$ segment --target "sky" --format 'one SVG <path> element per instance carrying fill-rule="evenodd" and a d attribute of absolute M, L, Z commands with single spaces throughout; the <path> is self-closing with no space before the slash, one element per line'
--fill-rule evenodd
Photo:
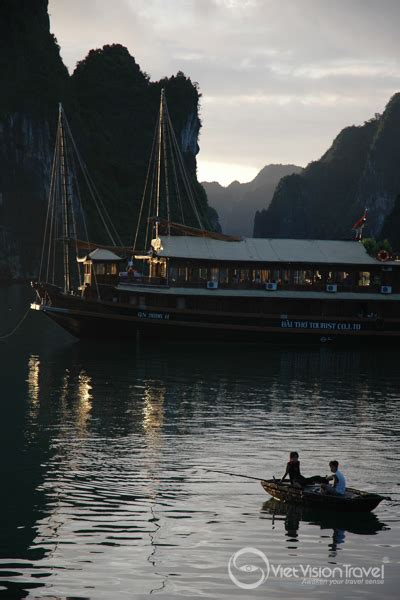
<path fill-rule="evenodd" d="M 61 47 L 61 55 L 71 73 L 77 61 L 84 58 L 91 49 L 116 42 L 125 45 L 140 66 L 154 81 L 181 71 L 198 83 L 202 94 L 200 115 L 202 120 L 198 161 L 198 177 L 200 181 L 218 181 L 224 186 L 235 180 L 250 181 L 264 165 L 272 163 L 291 163 L 304 166 L 324 153 L 342 128 L 349 125 L 362 125 L 364 121 L 383 111 L 390 97 L 400 90 L 400 0 L 49 0 L 51 28 Z"/>

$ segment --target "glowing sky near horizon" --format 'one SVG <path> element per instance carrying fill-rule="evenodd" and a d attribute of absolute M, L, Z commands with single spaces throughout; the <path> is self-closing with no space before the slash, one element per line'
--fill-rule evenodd
<path fill-rule="evenodd" d="M 200 180 L 216 180 L 225 185 L 233 180 L 248 181 L 265 165 L 271 163 L 292 163 L 304 166 L 322 155 L 342 128 L 348 125 L 360 125 L 377 112 L 382 112 L 390 97 L 400 89 L 400 37 L 397 32 L 400 21 L 400 2 L 396 0 L 300 0 L 144 0 L 49 0 L 51 28 L 61 47 L 61 54 L 70 71 L 91 49 L 112 43 L 120 43 L 126 46 L 144 71 L 154 80 L 183 71 L 200 85 L 202 126 L 198 159 L 198 176 Z"/>

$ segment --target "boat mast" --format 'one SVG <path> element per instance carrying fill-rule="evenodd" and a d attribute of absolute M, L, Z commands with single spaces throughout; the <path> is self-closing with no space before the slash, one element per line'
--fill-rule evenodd
<path fill-rule="evenodd" d="M 163 123 L 164 96 L 164 95 L 164 89 L 161 90 L 160 106 L 159 115 L 158 138 L 158 145 L 157 168 L 156 209 L 156 215 L 155 228 L 156 238 L 160 237 L 159 236 L 159 223 L 160 201 L 160 194 L 161 172 L 161 161 L 162 145 Z"/>
<path fill-rule="evenodd" d="M 69 216 L 69 205 L 70 201 L 69 194 L 69 189 L 67 181 L 67 175 L 65 165 L 65 137 L 63 125 L 63 111 L 62 104 L 59 102 L 59 119 L 58 124 L 59 128 L 60 150 L 60 169 L 61 183 L 62 205 L 62 226 L 63 234 L 62 238 L 63 246 L 64 282 L 64 292 L 69 293 L 71 286 L 69 260 L 70 229 Z"/>
<path fill-rule="evenodd" d="M 167 218 L 168 225 L 167 226 L 168 235 L 170 235 L 170 223 L 171 219 L 170 210 L 169 185 L 168 163 L 167 158 L 167 144 L 166 121 L 168 118 L 168 111 L 165 98 L 164 90 L 162 90 L 163 114 L 163 121 L 162 125 L 163 129 L 162 131 L 163 139 L 164 167 L 165 185 L 166 198 Z"/>

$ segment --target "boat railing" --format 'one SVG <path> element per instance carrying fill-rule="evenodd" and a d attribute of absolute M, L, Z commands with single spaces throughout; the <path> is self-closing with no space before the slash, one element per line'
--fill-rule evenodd
<path fill-rule="evenodd" d="M 276 284 L 276 291 L 303 291 L 324 292 L 328 293 L 331 291 L 326 287 L 332 285 L 330 282 L 322 283 L 297 284 L 273 281 L 269 282 L 239 281 L 241 282 L 216 282 L 216 288 L 226 290 L 252 290 L 267 291 L 267 283 Z M 381 289 L 381 285 L 375 284 L 361 286 L 344 283 L 336 283 L 333 289 L 338 293 L 356 293 L 360 294 L 369 293 L 380 293 Z M 169 287 L 190 288 L 203 289 L 209 287 L 207 280 L 200 280 L 190 281 L 175 279 L 170 279 L 168 283 Z"/>
<path fill-rule="evenodd" d="M 122 284 L 144 286 L 142 285 L 149 286 L 168 286 L 168 282 L 166 278 L 162 277 L 156 277 L 144 276 L 136 273 L 132 275 L 128 274 L 124 275 L 120 274 L 119 283 Z"/>
<path fill-rule="evenodd" d="M 355 293 L 359 294 L 372 293 L 380 293 L 382 284 L 358 285 L 346 282 L 320 282 L 297 284 L 291 282 L 275 281 L 264 281 L 266 282 L 242 280 L 243 281 L 216 282 L 216 288 L 226 290 L 242 290 L 275 291 L 274 287 L 268 289 L 267 284 L 276 284 L 276 291 L 314 292 L 337 293 Z M 122 284 L 144 286 L 173 287 L 199 289 L 210 288 L 209 281 L 204 279 L 198 280 L 186 280 L 183 278 L 172 278 L 144 276 L 137 272 L 133 274 L 120 274 L 119 283 Z M 392 287 L 392 293 L 397 291 Z M 330 290 L 328 286 L 334 286 Z"/>

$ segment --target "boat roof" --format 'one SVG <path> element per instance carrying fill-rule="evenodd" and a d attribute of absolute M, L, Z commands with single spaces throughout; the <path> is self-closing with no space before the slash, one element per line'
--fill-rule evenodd
<path fill-rule="evenodd" d="M 123 259 L 111 251 L 106 249 L 97 248 L 88 254 L 85 260 L 90 259 L 93 261 L 100 261 L 104 262 L 109 261 L 117 262 Z"/>
<path fill-rule="evenodd" d="M 244 238 L 239 241 L 222 241 L 203 237 L 181 236 L 161 236 L 150 243 L 159 257 L 199 260 L 243 262 L 291 263 L 330 264 L 386 265 L 400 265 L 395 261 L 388 261 L 384 263 L 370 256 L 365 249 L 362 243 L 354 241 L 316 240 L 294 239 L 257 238 Z"/>

